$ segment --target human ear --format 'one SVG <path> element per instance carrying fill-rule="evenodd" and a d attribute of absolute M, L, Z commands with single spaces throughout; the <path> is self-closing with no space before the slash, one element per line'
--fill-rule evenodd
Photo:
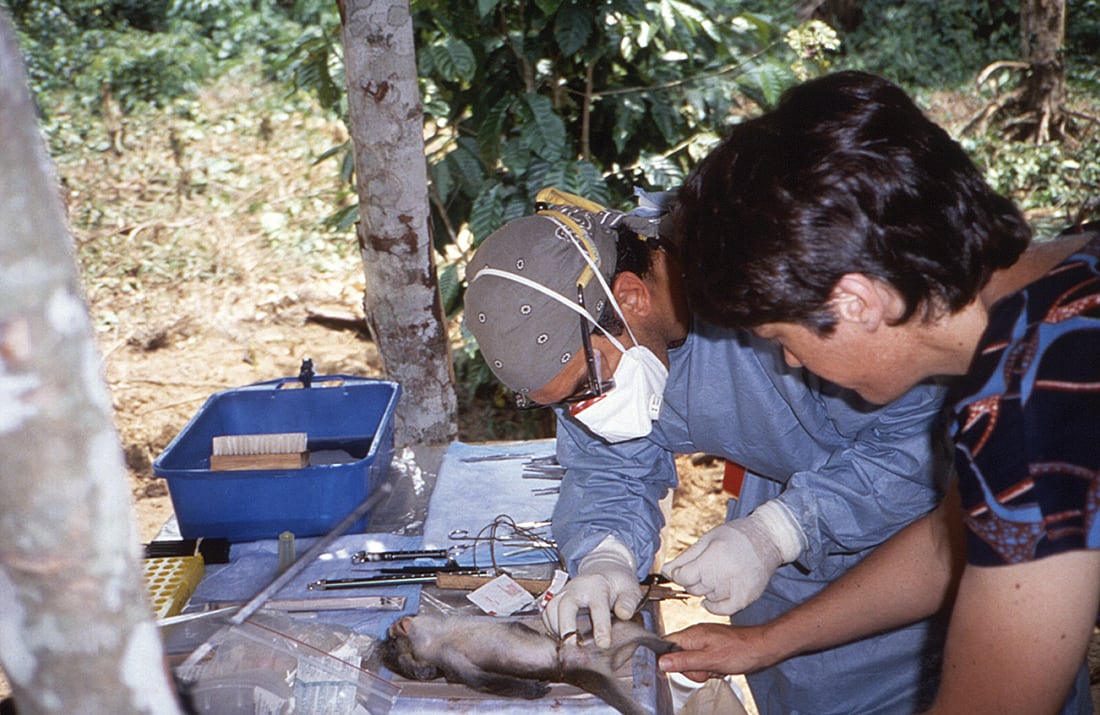
<path fill-rule="evenodd" d="M 651 297 L 649 288 L 643 279 L 635 273 L 628 271 L 624 271 L 615 276 L 611 288 L 616 300 L 624 313 L 631 313 L 641 316 L 648 315 L 651 309 Z"/>
<path fill-rule="evenodd" d="M 838 320 L 860 326 L 868 332 L 875 331 L 887 316 L 888 304 L 881 283 L 861 273 L 851 273 L 843 275 L 835 286 L 830 297 L 829 304 Z"/>

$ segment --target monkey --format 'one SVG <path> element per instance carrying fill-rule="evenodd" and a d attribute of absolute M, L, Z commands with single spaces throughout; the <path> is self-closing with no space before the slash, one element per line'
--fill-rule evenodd
<path fill-rule="evenodd" d="M 648 631 L 638 621 L 613 619 L 611 647 L 605 650 L 598 647 L 588 633 L 559 639 L 547 633 L 539 620 L 535 628 L 522 621 L 485 616 L 421 614 L 402 618 L 392 625 L 380 647 L 382 661 L 392 671 L 412 680 L 432 680 L 442 676 L 449 682 L 462 684 L 485 693 L 530 699 L 541 698 L 549 692 L 549 682 L 565 682 L 594 694 L 625 715 L 648 715 L 648 711 L 633 699 L 629 688 L 624 686 L 615 673 L 632 659 L 637 646 L 645 646 L 659 655 L 678 649 L 676 645 Z"/>

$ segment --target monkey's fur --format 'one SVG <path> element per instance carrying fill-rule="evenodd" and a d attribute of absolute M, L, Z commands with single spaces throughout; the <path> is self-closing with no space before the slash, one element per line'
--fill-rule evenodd
<path fill-rule="evenodd" d="M 549 692 L 548 682 L 565 682 L 596 695 L 625 715 L 645 715 L 649 712 L 633 699 L 630 691 L 614 674 L 630 660 L 638 646 L 645 646 L 659 655 L 677 649 L 673 643 L 663 640 L 635 621 L 612 620 L 611 648 L 599 649 L 589 635 L 560 641 L 546 632 L 536 619 L 536 628 L 518 621 L 484 616 L 424 614 L 402 618 L 390 627 L 388 637 L 381 645 L 381 656 L 387 667 L 408 679 L 431 680 L 443 676 L 448 682 L 464 684 L 473 689 L 492 694 L 531 699 L 540 698 Z"/>

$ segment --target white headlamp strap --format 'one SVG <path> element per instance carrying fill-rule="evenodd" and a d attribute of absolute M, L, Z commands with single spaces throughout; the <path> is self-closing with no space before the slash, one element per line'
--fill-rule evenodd
<path fill-rule="evenodd" d="M 625 349 L 617 338 L 596 322 L 589 313 L 585 310 L 574 300 L 570 300 L 538 283 L 520 275 L 489 267 L 485 267 L 478 271 L 472 280 L 477 280 L 486 275 L 499 277 L 518 283 L 547 296 L 580 315 L 602 332 L 616 348 L 625 353 Z M 595 271 L 602 285 L 606 288 L 606 284 L 599 272 Z M 622 314 L 613 298 L 610 299 L 621 317 Z"/>
<path fill-rule="evenodd" d="M 574 246 L 579 252 L 594 274 L 597 280 L 607 296 L 609 301 L 625 328 L 631 339 L 635 345 L 639 344 L 628 323 L 608 284 L 591 257 L 579 240 L 571 234 L 571 240 Z M 625 353 L 625 351 L 619 346 L 620 350 Z M 606 330 L 602 331 L 607 334 Z"/>

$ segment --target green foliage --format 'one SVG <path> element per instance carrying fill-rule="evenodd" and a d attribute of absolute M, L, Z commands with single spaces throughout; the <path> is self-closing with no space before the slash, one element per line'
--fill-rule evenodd
<path fill-rule="evenodd" d="M 972 81 L 980 70 L 996 60 L 1019 58 L 1019 20 L 1016 4 L 990 0 L 911 0 L 901 3 L 890 0 L 869 0 L 863 3 L 863 21 L 859 28 L 844 38 L 844 57 L 838 64 L 881 74 L 907 86 L 934 87 L 956 87 Z"/>
<path fill-rule="evenodd" d="M 739 15 L 735 6 L 713 0 L 614 0 L 596 5 L 563 0 L 467 0 L 450 3 L 413 2 L 425 112 L 441 130 L 430 155 L 435 235 L 447 242 L 462 240 L 456 227 L 468 226 L 472 247 L 507 220 L 531 210 L 535 193 L 550 184 L 612 206 L 630 206 L 634 186 L 661 190 L 679 182 L 700 155 L 735 118 L 746 95 L 767 106 L 796 78 L 790 67 L 793 55 L 782 39 L 785 29 L 762 15 Z"/>
<path fill-rule="evenodd" d="M 1000 136 L 987 136 L 963 139 L 962 144 L 980 166 L 984 167 L 986 179 L 998 192 L 1011 197 L 1024 210 L 1042 209 L 1043 214 L 1054 214 L 1053 225 L 1055 230 L 1065 227 L 1076 212 L 1089 200 L 1100 196 L 1100 143 L 1089 141 L 1073 147 L 1058 143 L 1040 145 L 1018 142 L 1006 142 Z"/>
<path fill-rule="evenodd" d="M 302 32 L 302 22 L 317 17 L 324 2 L 312 0 L 289 4 L 276 0 L 80 0 L 9 0 L 9 9 L 26 62 L 31 87 L 44 110 L 68 100 L 85 108 L 99 109 L 101 89 L 106 84 L 125 113 L 143 106 L 166 106 L 174 100 L 191 95 L 200 85 L 233 65 L 225 61 L 253 56 L 268 64 L 272 73 Z"/>
<path fill-rule="evenodd" d="M 315 95 L 324 108 L 337 116 L 344 116 L 346 112 L 345 89 L 342 60 L 340 30 L 336 16 L 329 16 L 324 20 L 306 28 L 284 55 L 274 66 L 280 77 L 292 87 L 292 91 L 305 91 Z M 350 144 L 347 149 L 350 153 Z"/>
<path fill-rule="evenodd" d="M 550 184 L 612 206 L 630 205 L 634 186 L 661 190 L 678 183 L 693 164 L 741 113 L 746 98 L 769 107 L 796 78 L 824 67 L 823 48 L 802 37 L 798 55 L 788 47 L 787 28 L 762 14 L 741 14 L 720 0 L 614 0 L 598 5 L 562 0 L 463 0 L 451 3 L 413 2 L 418 70 L 427 125 L 438 131 L 428 142 L 434 233 L 439 249 L 458 241 L 472 248 L 505 221 L 531 211 L 535 194 Z M 314 92 L 331 111 L 343 115 L 339 29 L 330 18 L 323 18 L 305 34 L 281 68 L 296 88 Z"/>
<path fill-rule="evenodd" d="M 81 97 L 88 101 L 98 100 L 102 84 L 110 86 L 123 111 L 128 112 L 143 104 L 164 106 L 173 100 L 193 93 L 209 75 L 213 59 L 208 43 L 199 38 L 189 40 L 168 34 L 123 32 L 111 29 L 86 32 L 81 37 L 86 64 L 72 79 L 72 85 Z"/>
<path fill-rule="evenodd" d="M 1087 88 L 1094 93 L 1100 93 L 1100 0 L 1067 0 L 1066 32 L 1066 60 L 1068 80 L 1083 89 Z"/>
<path fill-rule="evenodd" d="M 1067 0 L 1066 37 L 1066 45 L 1070 60 L 1077 59 L 1095 59 L 1100 53 L 1100 0 Z"/>
<path fill-rule="evenodd" d="M 713 0 L 610 0 L 597 4 L 563 0 L 460 0 L 451 3 L 413 2 L 422 98 L 429 125 L 439 130 L 429 141 L 433 234 L 438 247 L 456 243 L 459 264 L 487 236 L 509 220 L 532 212 L 536 192 L 551 185 L 612 207 L 632 208 L 634 186 L 659 191 L 679 184 L 694 164 L 753 102 L 768 108 L 797 77 L 820 72 L 826 60 L 817 36 L 784 37 L 792 25 L 777 23 L 763 13 L 742 13 L 737 4 Z M 464 405 L 486 403 L 512 413 L 510 401 L 485 367 L 471 335 L 464 334 L 464 342 L 454 357 Z M 455 262 L 440 266 L 440 282 L 448 315 L 460 309 L 462 285 L 452 278 Z M 787 43 L 802 40 L 798 53 Z"/>

